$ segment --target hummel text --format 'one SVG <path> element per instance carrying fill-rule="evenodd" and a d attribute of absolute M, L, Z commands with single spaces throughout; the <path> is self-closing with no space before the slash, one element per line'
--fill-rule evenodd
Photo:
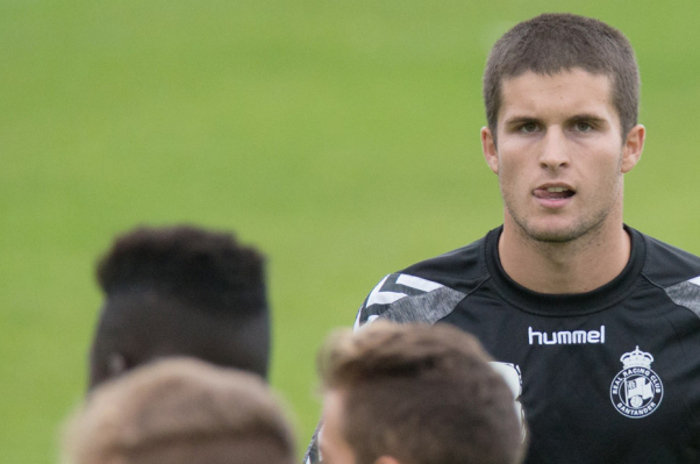
<path fill-rule="evenodd" d="M 590 330 L 558 331 L 549 333 L 533 330 L 532 326 L 528 328 L 528 339 L 530 345 L 559 345 L 582 344 L 605 344 L 605 326 L 601 325 L 599 330 Z"/>

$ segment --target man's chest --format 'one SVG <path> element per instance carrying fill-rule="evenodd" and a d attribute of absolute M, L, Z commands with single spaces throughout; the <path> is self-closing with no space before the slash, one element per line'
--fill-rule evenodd
<path fill-rule="evenodd" d="M 533 314 L 517 310 L 497 301 L 475 302 L 467 300 L 442 322 L 448 322 L 476 335 L 495 359 L 499 369 L 506 377 L 523 410 L 529 430 L 530 452 L 527 462 L 693 462 L 691 444 L 700 434 L 697 417 L 700 411 L 700 331 L 684 328 L 685 320 L 670 313 L 665 316 L 624 306 L 592 314 L 570 317 L 554 317 Z M 696 355 L 688 356 L 691 349 Z"/>

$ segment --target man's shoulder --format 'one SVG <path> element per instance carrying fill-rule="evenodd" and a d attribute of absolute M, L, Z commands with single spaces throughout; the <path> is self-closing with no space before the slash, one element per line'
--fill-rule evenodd
<path fill-rule="evenodd" d="M 691 311 L 700 318 L 700 257 L 674 246 L 644 234 L 640 234 L 643 238 L 646 250 L 645 262 L 642 273 L 646 279 L 654 285 L 662 289 L 667 296 L 675 304 Z"/>
<path fill-rule="evenodd" d="M 646 252 L 645 260 L 643 271 L 644 275 L 650 280 L 661 287 L 667 287 L 688 280 L 700 277 L 700 257 L 682 249 L 650 236 L 638 232 L 644 241 Z"/>
<path fill-rule="evenodd" d="M 482 276 L 487 272 L 485 260 L 486 256 L 485 245 L 488 235 L 465 246 L 419 262 L 405 268 L 399 273 L 418 277 L 443 284 L 452 288 L 466 290 L 465 285 L 469 286 L 472 281 Z"/>
<path fill-rule="evenodd" d="M 489 276 L 485 262 L 486 256 L 485 245 L 493 231 L 486 236 L 465 246 L 409 266 L 400 271 L 385 276 L 370 292 L 359 311 L 356 325 L 361 325 L 377 317 L 385 318 L 399 322 L 421 321 L 433 323 L 449 314 L 464 297 L 480 285 Z"/>

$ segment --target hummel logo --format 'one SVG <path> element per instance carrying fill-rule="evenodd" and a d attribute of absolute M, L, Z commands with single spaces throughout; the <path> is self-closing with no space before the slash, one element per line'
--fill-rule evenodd
<path fill-rule="evenodd" d="M 528 340 L 530 345 L 558 345 L 581 344 L 605 344 L 605 326 L 601 325 L 599 330 L 590 330 L 558 331 L 549 333 L 545 332 L 535 331 L 532 327 L 528 327 Z"/>

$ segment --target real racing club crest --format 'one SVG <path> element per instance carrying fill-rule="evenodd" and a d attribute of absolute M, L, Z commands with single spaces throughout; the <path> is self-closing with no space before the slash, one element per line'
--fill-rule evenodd
<path fill-rule="evenodd" d="M 640 350 L 638 345 L 634 351 L 625 353 L 620 358 L 624 368 L 616 375 L 611 384 L 610 391 L 610 398 L 617 411 L 624 416 L 635 419 L 646 417 L 654 412 L 659 406 L 663 398 L 663 385 L 658 375 L 650 368 L 654 358 L 651 354 Z"/>

